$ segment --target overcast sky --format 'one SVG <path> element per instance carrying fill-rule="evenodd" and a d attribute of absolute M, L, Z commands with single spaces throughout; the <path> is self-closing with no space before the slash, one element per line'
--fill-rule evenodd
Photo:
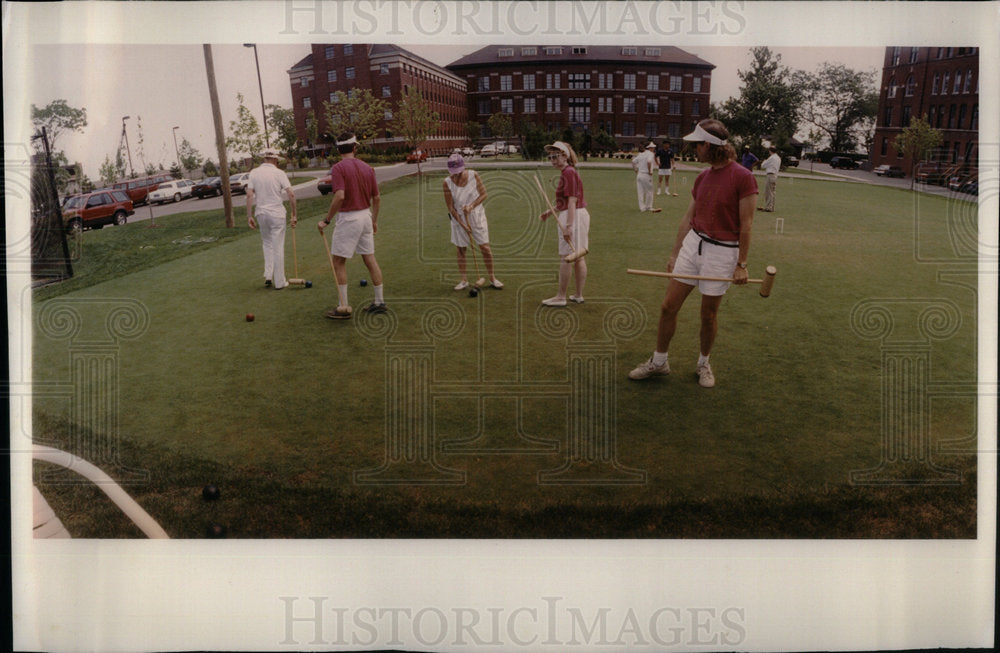
<path fill-rule="evenodd" d="M 86 108 L 88 125 L 82 134 L 65 134 L 56 145 L 73 161 L 81 161 L 89 178 L 96 181 L 105 155 L 113 159 L 121 138 L 123 116 L 131 116 L 126 124 L 133 165 L 137 170 L 144 167 L 141 161 L 169 168 L 175 159 L 173 126 L 177 126 L 177 142 L 187 139 L 203 155 L 217 161 L 203 49 L 201 45 L 139 45 L 61 44 L 34 46 L 31 56 L 30 103 L 41 107 L 56 99 L 64 99 L 73 107 Z M 262 118 L 253 49 L 237 45 L 213 45 L 213 55 L 224 125 L 236 118 L 237 94 L 242 93 L 255 116 Z M 292 107 L 287 70 L 310 52 L 308 44 L 280 45 L 259 44 L 258 50 L 265 103 Z M 823 61 L 835 61 L 859 70 L 875 70 L 881 67 L 883 48 L 774 48 L 786 66 L 797 69 L 812 70 Z M 717 102 L 738 93 L 737 70 L 749 68 L 749 47 L 698 47 L 685 49 L 718 66 L 713 72 L 712 101 Z M 437 46 L 402 44 L 409 49 L 443 66 L 480 46 Z M 139 118 L 142 126 L 140 145 Z"/>

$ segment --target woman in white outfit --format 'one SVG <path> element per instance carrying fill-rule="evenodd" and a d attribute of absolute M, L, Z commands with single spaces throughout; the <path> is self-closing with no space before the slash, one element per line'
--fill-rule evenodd
<path fill-rule="evenodd" d="M 468 287 L 466 256 L 466 248 L 478 244 L 480 249 L 485 267 L 489 275 L 491 288 L 502 289 L 504 285 L 495 277 L 492 251 L 489 245 L 489 235 L 484 205 L 487 195 L 484 184 L 476 172 L 465 168 L 464 160 L 461 154 L 455 153 L 449 157 L 447 164 L 449 175 L 444 181 L 443 186 L 444 199 L 451 219 L 451 242 L 457 247 L 457 260 L 460 277 L 460 281 L 454 290 L 461 290 Z M 470 243 L 469 232 L 476 243 Z"/>

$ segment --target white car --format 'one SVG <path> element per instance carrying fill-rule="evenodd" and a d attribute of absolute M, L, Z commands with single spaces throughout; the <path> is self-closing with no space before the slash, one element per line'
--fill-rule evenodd
<path fill-rule="evenodd" d="M 148 202 L 160 204 L 168 201 L 177 202 L 183 199 L 191 196 L 194 182 L 188 179 L 181 179 L 160 183 L 157 188 L 148 194 Z"/>

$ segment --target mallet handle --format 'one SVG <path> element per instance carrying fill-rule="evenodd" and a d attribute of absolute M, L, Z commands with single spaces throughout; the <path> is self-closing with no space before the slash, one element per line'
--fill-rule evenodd
<path fill-rule="evenodd" d="M 645 270 L 631 269 L 627 269 L 627 273 L 635 275 L 674 278 L 680 279 L 734 282 L 734 278 L 719 277 L 696 275 L 686 275 L 675 273 L 671 273 Z M 763 283 L 764 279 L 748 279 L 746 283 L 754 283 L 758 284 Z"/>
<path fill-rule="evenodd" d="M 561 228 L 562 226 L 558 218 L 558 213 L 550 202 L 537 174 L 532 174 L 541 195 L 557 223 Z M 570 239 L 569 245 L 575 251 L 563 258 L 567 262 L 573 262 L 585 256 L 589 253 L 589 249 L 585 248 L 578 250 Z"/>

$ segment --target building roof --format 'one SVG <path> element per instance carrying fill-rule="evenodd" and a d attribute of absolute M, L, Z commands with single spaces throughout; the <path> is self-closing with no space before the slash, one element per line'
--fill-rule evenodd
<path fill-rule="evenodd" d="M 715 69 L 714 65 L 690 53 L 673 46 L 651 45 L 630 46 L 626 45 L 602 46 L 549 46 L 541 45 L 531 46 L 523 45 L 488 45 L 445 66 L 450 69 L 458 69 L 491 65 L 557 62 L 563 64 L 576 61 L 595 63 L 615 63 L 620 64 L 632 61 L 646 63 L 670 64 Z M 561 54 L 547 54 L 545 48 L 562 47 Z M 525 48 L 534 47 L 536 54 L 523 54 Z M 635 54 L 623 54 L 624 48 L 635 48 Z M 501 50 L 513 51 L 512 56 L 500 56 Z M 582 50 L 574 53 L 574 47 Z"/>

